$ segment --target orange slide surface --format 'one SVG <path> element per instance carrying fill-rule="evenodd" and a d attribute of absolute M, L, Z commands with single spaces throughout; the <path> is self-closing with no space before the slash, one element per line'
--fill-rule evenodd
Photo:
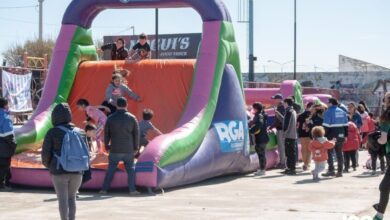
<path fill-rule="evenodd" d="M 147 60 L 136 63 L 126 65 L 124 61 L 103 61 L 85 62 L 80 65 L 71 93 L 68 100 L 72 110 L 73 117 L 73 121 L 79 128 L 84 128 L 83 122 L 86 118 L 85 113 L 78 111 L 76 105 L 77 100 L 81 98 L 87 99 L 92 106 L 101 104 L 104 100 L 106 90 L 111 80 L 112 74 L 115 68 L 122 68 L 130 71 L 130 75 L 126 78 L 128 82 L 128 86 L 144 100 L 140 103 L 133 101 L 128 97 L 129 103 L 128 111 L 136 116 L 138 120 L 142 120 L 142 112 L 144 108 L 151 108 L 154 112 L 154 117 L 151 122 L 164 133 L 168 133 L 174 129 L 184 111 L 187 99 L 189 95 L 191 86 L 192 76 L 195 66 L 195 60 Z M 16 156 L 13 160 L 13 167 L 42 167 L 40 160 L 40 156 L 38 152 L 26 152 Z M 105 158 L 100 159 L 96 157 L 97 168 L 100 162 L 106 163 Z"/>

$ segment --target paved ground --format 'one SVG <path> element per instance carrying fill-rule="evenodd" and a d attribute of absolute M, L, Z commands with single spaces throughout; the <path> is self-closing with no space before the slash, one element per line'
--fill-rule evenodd
<path fill-rule="evenodd" d="M 93 192 L 83 192 L 77 203 L 78 207 L 77 219 L 109 220 L 114 219 L 203 219 L 253 219 L 266 220 L 270 219 L 303 220 L 355 220 L 360 218 L 347 218 L 353 214 L 361 217 L 367 215 L 372 216 L 374 212 L 371 205 L 378 200 L 379 193 L 377 189 L 382 176 L 372 176 L 361 167 L 357 171 L 347 174 L 342 178 L 325 179 L 317 183 L 312 182 L 310 173 L 306 172 L 293 177 L 281 175 L 279 170 L 269 171 L 265 177 L 241 176 L 233 176 L 217 178 L 198 184 L 166 191 L 164 195 L 160 194 L 154 197 L 144 196 L 133 198 L 119 192 L 106 196 L 100 196 Z M 0 193 L 0 219 L 9 220 L 16 220 L 27 219 L 31 220 L 52 219 L 59 219 L 57 211 L 57 200 L 53 192 L 49 190 L 36 190 L 17 188 L 14 192 L 6 193 Z M 360 157 L 361 165 L 366 159 L 368 154 L 362 153 Z M 363 220 L 368 220 L 368 218 L 361 218 Z"/>

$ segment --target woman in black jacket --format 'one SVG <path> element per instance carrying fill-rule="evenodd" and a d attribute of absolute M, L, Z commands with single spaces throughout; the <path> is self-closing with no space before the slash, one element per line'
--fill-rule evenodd
<path fill-rule="evenodd" d="M 53 111 L 51 117 L 54 127 L 49 130 L 46 135 L 43 143 L 41 157 L 42 155 L 42 162 L 45 167 L 49 169 L 54 187 L 58 198 L 61 220 L 74 220 L 76 211 L 76 194 L 82 182 L 82 172 L 66 172 L 60 165 L 57 170 L 57 159 L 53 154 L 61 155 L 61 151 L 64 135 L 65 137 L 65 132 L 56 126 L 62 126 L 69 129 L 73 129 L 74 127 L 71 123 L 72 118 L 69 104 L 63 103 L 56 106 Z"/>
<path fill-rule="evenodd" d="M 326 107 L 320 104 L 317 104 L 311 107 L 311 113 L 310 117 L 306 119 L 307 128 L 310 135 L 311 137 L 311 132 L 314 127 L 318 126 L 322 126 L 323 122 L 323 115 L 326 110 Z"/>
<path fill-rule="evenodd" d="M 257 102 L 252 105 L 252 106 L 254 113 L 254 117 L 252 121 L 250 123 L 250 133 L 255 136 L 255 149 L 258 156 L 259 160 L 260 169 L 254 174 L 260 176 L 265 175 L 266 163 L 266 157 L 265 153 L 266 149 L 266 145 L 268 144 L 269 140 L 267 129 L 267 119 L 268 117 L 266 113 L 264 112 L 262 104 L 258 102 Z"/>

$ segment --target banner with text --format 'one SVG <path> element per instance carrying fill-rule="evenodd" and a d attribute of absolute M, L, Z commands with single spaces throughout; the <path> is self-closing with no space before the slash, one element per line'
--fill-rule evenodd
<path fill-rule="evenodd" d="M 31 90 L 31 83 L 32 75 L 31 73 L 20 75 L 13 74 L 3 70 L 2 73 L 2 91 L 3 95 L 9 102 L 9 108 L 11 112 L 25 112 L 32 111 Z"/>
<path fill-rule="evenodd" d="M 159 49 L 159 59 L 192 59 L 196 58 L 197 53 L 200 41 L 202 36 L 201 33 L 191 33 L 189 34 L 168 34 L 158 35 Z M 138 41 L 138 36 L 104 36 L 104 44 L 114 43 L 118 38 L 124 39 L 126 43 L 125 47 L 130 50 Z M 152 53 L 152 58 L 155 58 L 156 44 L 156 40 L 155 35 L 148 35 L 148 42 L 150 45 Z M 107 60 L 110 59 L 110 52 L 105 53 L 103 59 Z"/>

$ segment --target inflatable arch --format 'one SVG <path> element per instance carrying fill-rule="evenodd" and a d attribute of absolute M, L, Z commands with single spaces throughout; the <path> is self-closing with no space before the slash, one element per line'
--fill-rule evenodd
<path fill-rule="evenodd" d="M 244 96 L 238 48 L 235 40 L 233 27 L 229 13 L 221 0 L 73 0 L 65 12 L 60 33 L 55 47 L 51 64 L 42 97 L 34 114 L 27 124 L 15 131 L 18 145 L 17 152 L 22 152 L 39 148 L 46 133 L 52 126 L 50 118 L 51 112 L 55 105 L 62 102 L 72 103 L 78 96 L 79 82 L 86 72 L 94 72 L 89 76 L 105 69 L 109 69 L 118 64 L 113 62 L 96 62 L 97 56 L 90 29 L 92 21 L 102 11 L 108 9 L 141 8 L 168 8 L 191 7 L 199 13 L 203 22 L 203 35 L 195 65 L 188 61 L 165 61 L 157 60 L 143 61 L 138 64 L 132 64 L 132 68 L 149 68 L 152 73 L 152 68 L 157 68 L 182 71 L 191 69 L 188 92 L 183 109 L 172 127 L 163 135 L 156 138 L 147 146 L 146 150 L 140 157 L 136 165 L 136 185 L 159 188 L 172 187 L 196 182 L 213 177 L 233 173 L 243 173 L 253 171 L 258 167 L 257 156 L 250 153 L 248 138 Z M 51 186 L 47 170 L 22 168 L 12 167 L 14 183 L 37 186 Z M 104 170 L 94 170 L 92 174 L 93 179 L 83 187 L 87 188 L 101 188 Z M 117 172 L 112 187 L 125 187 L 127 183 L 124 172 Z M 269 151 L 269 168 L 275 164 L 277 156 L 276 151 Z M 105 81 L 107 86 L 112 70 L 96 77 Z M 104 88 L 97 88 L 98 80 L 94 80 L 94 93 Z"/>

